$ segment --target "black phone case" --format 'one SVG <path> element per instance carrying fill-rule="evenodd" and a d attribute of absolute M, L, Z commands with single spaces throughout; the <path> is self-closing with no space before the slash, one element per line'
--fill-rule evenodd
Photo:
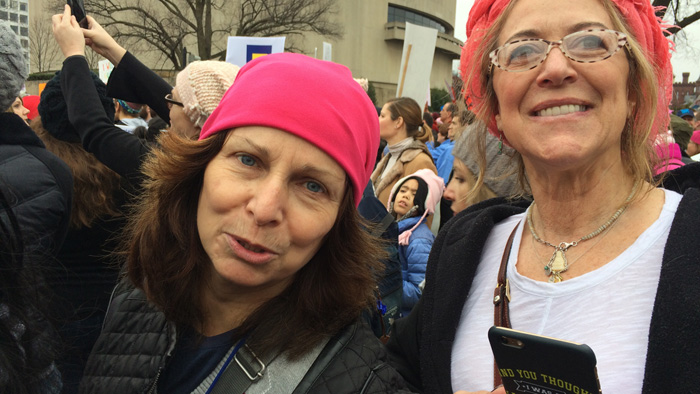
<path fill-rule="evenodd" d="M 521 394 L 601 394 L 596 368 L 596 356 L 589 346 L 542 336 L 501 327 L 494 326 L 489 329 L 488 338 L 505 388 L 507 393 Z"/>
<path fill-rule="evenodd" d="M 71 7 L 71 12 L 76 18 L 81 27 L 88 28 L 88 23 L 86 18 L 86 14 L 83 0 L 67 0 L 67 4 Z"/>

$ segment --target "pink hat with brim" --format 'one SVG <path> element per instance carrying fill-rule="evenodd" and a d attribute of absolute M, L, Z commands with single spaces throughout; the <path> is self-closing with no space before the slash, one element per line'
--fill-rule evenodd
<path fill-rule="evenodd" d="M 359 203 L 374 166 L 380 140 L 378 119 L 374 105 L 362 88 L 353 78 L 349 69 L 339 64 L 315 59 L 304 55 L 291 53 L 280 53 L 260 57 L 246 64 L 239 72 L 233 85 L 225 94 L 220 103 L 203 126 L 199 139 L 204 139 L 218 132 L 245 126 L 264 126 L 286 131 L 311 143 L 329 155 L 344 169 L 352 184 L 355 206 Z"/>

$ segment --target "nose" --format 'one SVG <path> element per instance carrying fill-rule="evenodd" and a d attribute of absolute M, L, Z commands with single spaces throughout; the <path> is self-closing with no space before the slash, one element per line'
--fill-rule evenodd
<path fill-rule="evenodd" d="M 573 67 L 573 61 L 566 57 L 559 47 L 555 45 L 549 52 L 545 60 L 540 66 L 540 71 L 537 78 L 538 85 L 543 86 L 558 86 L 568 82 L 572 82 L 576 80 L 578 76 L 577 70 Z"/>
<path fill-rule="evenodd" d="M 455 201 L 455 192 L 450 188 L 449 187 L 449 183 L 448 186 L 445 190 L 443 194 L 443 197 L 448 200 L 451 201 Z"/>
<path fill-rule="evenodd" d="M 267 177 L 255 183 L 252 192 L 252 196 L 246 206 L 247 210 L 253 217 L 255 224 L 262 226 L 275 225 L 280 223 L 283 219 L 288 196 L 288 191 L 286 185 L 278 179 L 268 175 Z"/>

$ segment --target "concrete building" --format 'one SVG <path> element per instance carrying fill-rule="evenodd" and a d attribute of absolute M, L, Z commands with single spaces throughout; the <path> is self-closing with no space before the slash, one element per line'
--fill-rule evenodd
<path fill-rule="evenodd" d="M 0 20 L 9 22 L 11 28 L 19 37 L 24 53 L 25 60 L 29 68 L 30 57 L 29 28 L 29 7 L 28 0 L 0 0 Z"/>
<path fill-rule="evenodd" d="M 343 37 L 339 39 L 328 39 L 313 33 L 306 34 L 300 39 L 295 39 L 294 44 L 305 54 L 322 58 L 324 41 L 332 44 L 332 61 L 346 65 L 356 78 L 367 78 L 375 88 L 377 105 L 381 105 L 387 100 L 395 96 L 401 62 L 406 22 L 438 29 L 438 33 L 430 82 L 432 88 L 445 88 L 445 81 L 452 82 L 452 61 L 459 58 L 462 42 L 454 37 L 454 19 L 456 0 L 337 0 L 339 11 L 334 17 L 335 21 L 343 27 Z M 127 46 L 140 60 L 153 69 L 166 71 L 173 68 L 172 64 L 164 61 L 162 56 L 154 55 L 154 51 L 141 52 Z M 50 17 L 45 10 L 49 0 L 33 0 L 31 18 L 42 18 L 50 25 Z M 62 59 L 59 55 L 51 68 L 59 69 Z M 193 52 L 197 46 L 193 43 L 187 43 L 187 50 Z M 86 6 L 89 13 L 89 1 Z"/>

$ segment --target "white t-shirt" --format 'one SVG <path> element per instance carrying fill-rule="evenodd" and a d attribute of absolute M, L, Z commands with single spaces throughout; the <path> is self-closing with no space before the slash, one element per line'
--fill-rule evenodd
<path fill-rule="evenodd" d="M 452 352 L 451 375 L 453 391 L 491 390 L 493 385 L 494 363 L 486 332 L 493 324 L 494 307 L 492 300 L 499 267 L 506 242 L 515 226 L 520 226 L 515 236 L 507 269 L 507 276 L 510 284 L 511 300 L 509 308 L 512 328 L 519 330 L 589 345 L 596 354 L 599 379 L 603 393 L 640 393 L 642 388 L 650 322 L 659 279 L 664 248 L 675 213 L 682 196 L 675 192 L 665 190 L 665 202 L 659 218 L 637 238 L 633 244 L 605 266 L 580 276 L 555 283 L 536 281 L 519 274 L 515 265 L 522 236 L 525 214 L 515 215 L 497 224 L 489 235 L 467 301 L 464 305 Z M 577 247 L 587 247 L 585 241 Z"/>

